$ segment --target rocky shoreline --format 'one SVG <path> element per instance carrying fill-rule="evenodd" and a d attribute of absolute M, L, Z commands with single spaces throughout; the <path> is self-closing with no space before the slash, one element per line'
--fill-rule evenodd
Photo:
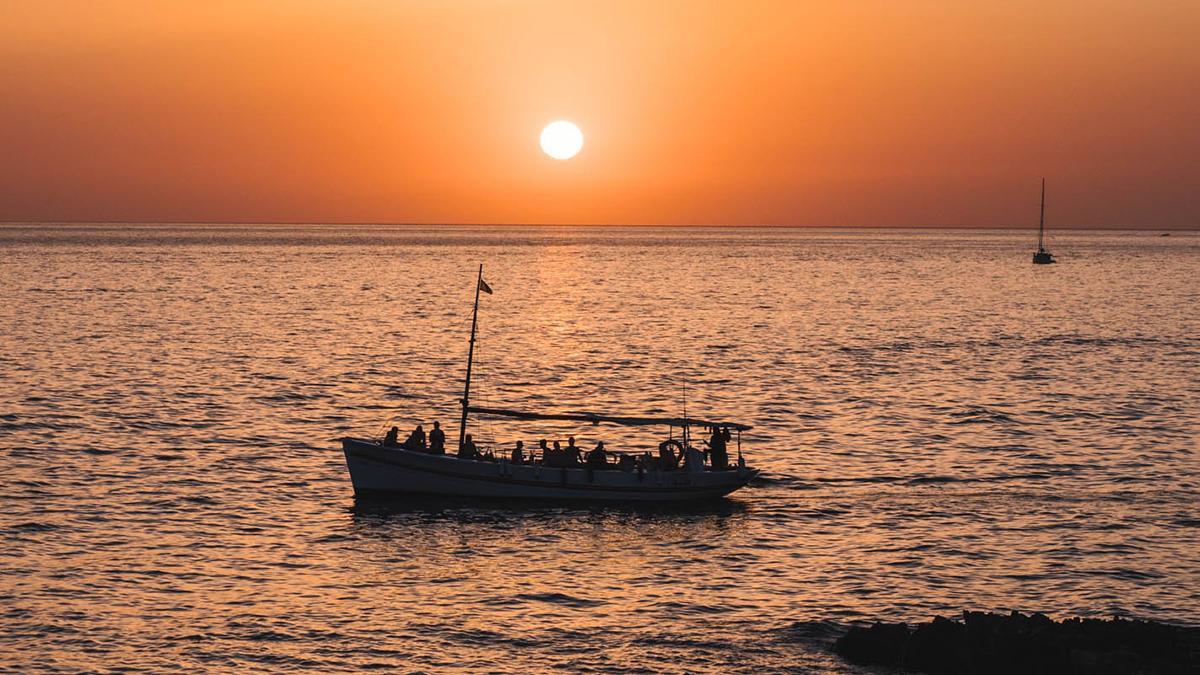
<path fill-rule="evenodd" d="M 1153 622 L 1115 618 L 1110 620 L 1073 618 L 1057 622 L 1044 615 L 1014 612 L 1008 615 L 965 611 L 957 621 L 942 617 L 917 625 L 876 623 L 868 627 L 854 627 L 836 641 L 834 651 L 854 664 L 887 666 L 907 671 L 944 675 L 958 674 L 987 675 L 1006 673 L 1067 673 L 1079 675 L 1121 674 L 1162 675 L 1200 673 L 1200 629 Z"/>

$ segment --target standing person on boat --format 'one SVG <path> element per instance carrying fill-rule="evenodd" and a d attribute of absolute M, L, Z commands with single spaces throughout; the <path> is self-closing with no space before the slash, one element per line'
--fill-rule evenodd
<path fill-rule="evenodd" d="M 457 455 L 458 459 L 471 460 L 478 459 L 478 451 L 471 434 L 466 434 L 464 440 L 459 449 Z"/>
<path fill-rule="evenodd" d="M 564 452 L 567 466 L 578 466 L 583 464 L 583 457 L 582 450 L 576 444 L 574 436 L 569 436 L 567 447 Z"/>
<path fill-rule="evenodd" d="M 523 446 L 523 441 L 518 440 L 511 454 L 511 464 L 525 464 L 525 458 Z"/>
<path fill-rule="evenodd" d="M 441 455 L 445 454 L 445 433 L 440 427 L 440 422 L 436 421 L 433 424 L 433 428 L 429 433 L 429 448 L 428 450 L 430 454 Z"/>
<path fill-rule="evenodd" d="M 541 454 L 541 461 L 543 465 L 550 466 L 549 460 L 551 452 L 546 439 L 539 439 L 539 450 Z"/>
<path fill-rule="evenodd" d="M 398 435 L 399 431 L 397 426 L 392 426 L 385 436 L 382 443 L 383 447 L 396 447 L 398 444 Z"/>
<path fill-rule="evenodd" d="M 712 470 L 725 470 L 728 466 L 728 457 L 727 446 L 729 435 L 728 428 L 722 429 L 714 426 L 710 439 L 708 440 L 710 461 Z"/>

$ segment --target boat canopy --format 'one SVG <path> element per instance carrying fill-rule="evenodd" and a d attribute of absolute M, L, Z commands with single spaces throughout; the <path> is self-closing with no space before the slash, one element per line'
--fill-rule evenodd
<path fill-rule="evenodd" d="M 469 406 L 466 411 L 475 414 L 537 420 L 554 420 L 583 421 L 597 424 L 604 422 L 627 426 L 726 427 L 740 431 L 750 430 L 752 426 L 730 422 L 717 422 L 685 417 L 676 417 L 662 418 L 603 415 L 589 412 L 543 413 L 474 406 Z"/>

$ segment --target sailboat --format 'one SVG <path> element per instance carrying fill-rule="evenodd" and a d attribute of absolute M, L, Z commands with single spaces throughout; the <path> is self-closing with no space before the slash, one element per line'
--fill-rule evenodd
<path fill-rule="evenodd" d="M 1039 230 L 1038 249 L 1033 258 L 1033 264 L 1054 264 L 1056 261 L 1052 254 L 1044 248 L 1044 229 L 1045 221 L 1044 217 L 1045 207 L 1045 180 L 1043 177 L 1041 192 L 1041 202 L 1039 222 Z"/>
<path fill-rule="evenodd" d="M 470 404 L 472 370 L 481 289 L 491 295 L 491 287 L 484 281 L 480 264 L 475 296 L 459 431 L 459 452 L 455 455 L 429 451 L 422 443 L 397 444 L 394 432 L 388 437 L 342 438 L 342 446 L 356 497 L 389 497 L 416 495 L 559 500 L 604 500 L 646 502 L 667 502 L 719 498 L 747 485 L 760 471 L 747 466 L 741 450 L 741 433 L 752 428 L 747 424 L 682 417 L 658 417 L 603 414 L 585 411 L 537 412 L 475 406 Z M 492 448 L 477 446 L 466 431 L 471 414 L 517 420 L 560 420 L 619 426 L 623 428 L 667 427 L 667 437 L 658 442 L 658 454 L 605 451 L 616 462 L 605 459 L 584 464 L 544 451 L 518 458 Z M 693 444 L 693 429 L 709 430 L 720 449 L 711 446 L 707 454 Z M 734 444 L 736 432 L 736 463 L 728 462 L 729 443 Z"/>

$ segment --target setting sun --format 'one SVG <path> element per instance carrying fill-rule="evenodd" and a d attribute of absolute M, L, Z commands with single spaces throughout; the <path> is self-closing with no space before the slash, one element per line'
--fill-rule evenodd
<path fill-rule="evenodd" d="M 551 123 L 544 128 L 540 137 L 540 144 L 543 151 L 549 156 L 558 160 L 564 160 L 572 158 L 581 150 L 584 140 L 583 135 L 579 128 L 571 122 L 564 120 L 560 120 Z"/>

